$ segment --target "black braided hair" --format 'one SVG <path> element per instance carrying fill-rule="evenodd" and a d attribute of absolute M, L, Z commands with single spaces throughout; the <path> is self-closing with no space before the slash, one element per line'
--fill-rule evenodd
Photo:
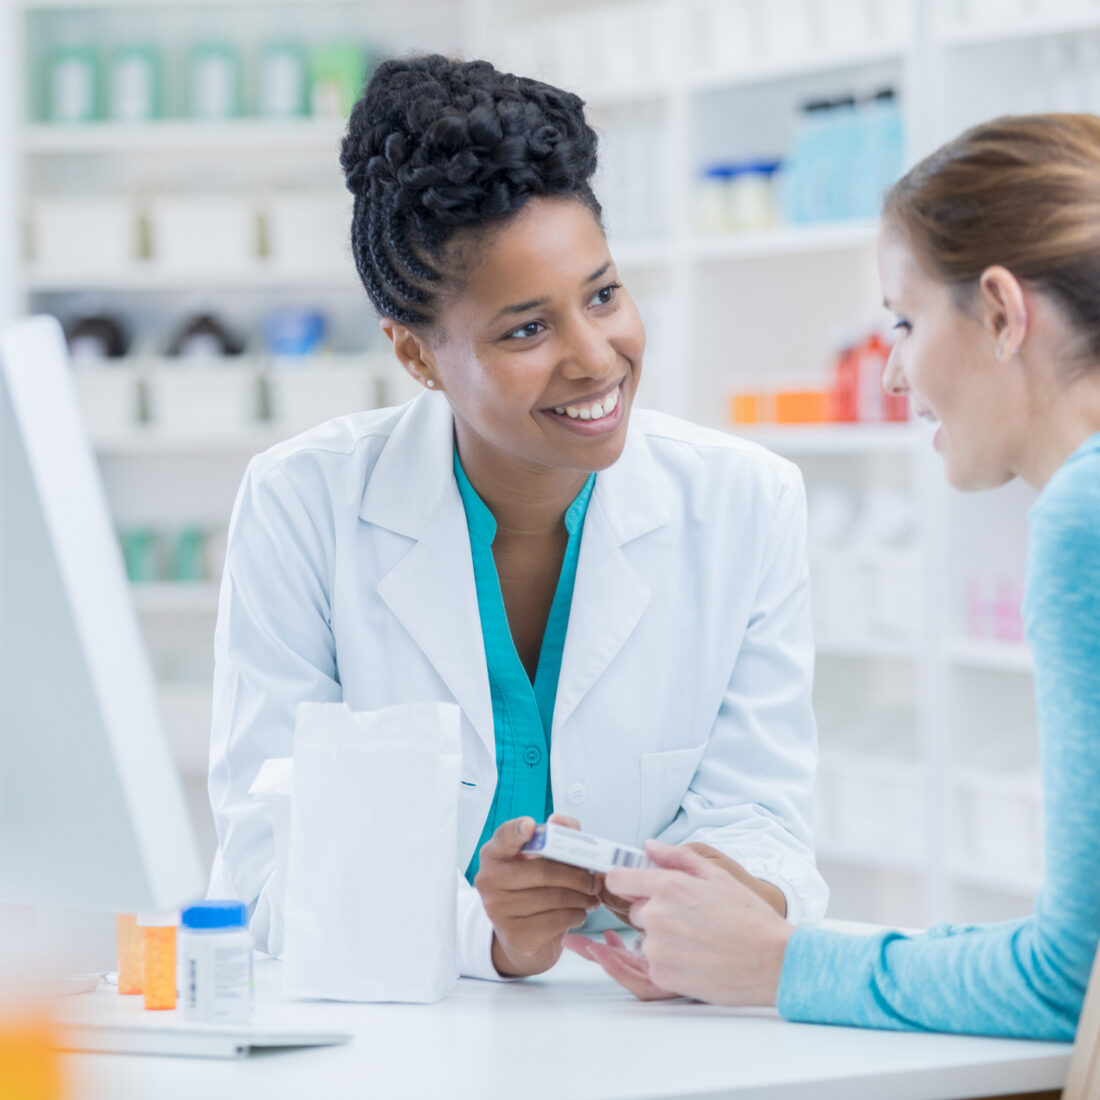
<path fill-rule="evenodd" d="M 487 61 L 458 62 L 437 54 L 384 61 L 377 68 L 352 112 L 339 156 L 348 188 L 355 197 L 351 230 L 352 251 L 363 286 L 380 314 L 406 324 L 431 324 L 449 275 L 447 248 L 457 233 L 498 227 L 534 196 L 572 196 L 585 204 L 599 221 L 602 212 L 589 183 L 596 168 L 596 136 L 585 120 L 580 97 L 535 80 L 500 72 Z"/>

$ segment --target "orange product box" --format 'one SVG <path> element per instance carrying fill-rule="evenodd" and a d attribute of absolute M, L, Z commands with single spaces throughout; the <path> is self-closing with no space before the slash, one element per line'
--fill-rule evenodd
<path fill-rule="evenodd" d="M 824 422 L 829 418 L 830 408 L 830 393 L 825 390 L 791 390 L 777 392 L 774 396 L 776 422 L 781 424 L 818 423 Z"/>

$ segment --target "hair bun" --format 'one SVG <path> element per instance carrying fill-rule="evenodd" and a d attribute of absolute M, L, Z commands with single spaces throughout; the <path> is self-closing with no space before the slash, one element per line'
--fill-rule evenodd
<path fill-rule="evenodd" d="M 353 240 L 356 262 L 369 293 L 383 314 L 422 318 L 431 297 L 425 285 L 439 276 L 427 261 L 438 260 L 453 231 L 513 214 L 533 195 L 577 195 L 600 216 L 589 182 L 596 169 L 596 136 L 585 120 L 581 98 L 535 80 L 500 72 L 486 61 L 459 62 L 437 55 L 388 60 L 379 65 L 352 112 L 339 156 L 347 187 L 357 197 Z"/>

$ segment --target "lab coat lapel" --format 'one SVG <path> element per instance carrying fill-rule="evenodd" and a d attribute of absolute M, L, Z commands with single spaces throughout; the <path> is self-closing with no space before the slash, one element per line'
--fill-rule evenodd
<path fill-rule="evenodd" d="M 638 624 L 649 602 L 650 590 L 646 577 L 638 572 L 624 551 L 622 546 L 667 523 L 669 516 L 660 472 L 643 433 L 632 425 L 623 454 L 613 466 L 597 474 L 596 484 L 585 521 L 554 712 L 552 733 L 554 737 L 618 654 Z"/>
<path fill-rule="evenodd" d="M 424 394 L 410 406 L 384 446 L 363 496 L 360 518 L 416 540 L 411 547 L 381 579 L 376 590 L 446 684 L 489 752 L 490 759 L 496 759 L 492 707 L 465 511 L 453 475 L 453 422 L 447 401 L 439 395 Z"/>

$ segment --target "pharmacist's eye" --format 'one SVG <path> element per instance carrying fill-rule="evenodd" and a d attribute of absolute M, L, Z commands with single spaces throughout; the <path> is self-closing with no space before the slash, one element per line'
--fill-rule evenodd
<path fill-rule="evenodd" d="M 898 319 L 893 326 L 894 331 L 910 332 L 912 328 L 911 323 L 903 319 Z"/>
<path fill-rule="evenodd" d="M 591 300 L 591 304 L 600 305 L 608 305 L 612 303 L 616 296 L 616 291 L 621 288 L 621 284 L 617 283 L 611 283 L 599 289 L 593 296 Z"/>

